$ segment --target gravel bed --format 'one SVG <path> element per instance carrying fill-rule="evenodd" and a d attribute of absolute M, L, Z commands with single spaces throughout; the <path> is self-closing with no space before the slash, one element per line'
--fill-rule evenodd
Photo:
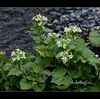
<path fill-rule="evenodd" d="M 32 21 L 32 17 L 40 13 L 41 14 L 45 16 L 49 19 L 47 24 L 46 26 L 52 29 L 56 32 L 61 34 L 65 26 L 75 25 L 81 27 L 82 31 L 82 37 L 86 40 L 84 41 L 88 42 L 88 34 L 91 29 L 97 26 L 100 26 L 100 7 L 0 7 L 0 50 L 5 51 L 7 56 L 10 57 L 11 52 L 17 48 L 19 48 L 22 50 L 30 52 L 34 54 L 35 54 L 33 47 L 35 43 L 31 37 L 26 31 L 30 29 Z M 100 56 L 100 48 L 97 48 L 92 45 L 89 45 L 90 49 Z"/>

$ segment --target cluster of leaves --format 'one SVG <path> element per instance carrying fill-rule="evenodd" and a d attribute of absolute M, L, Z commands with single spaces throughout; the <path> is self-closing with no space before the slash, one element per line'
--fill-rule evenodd
<path fill-rule="evenodd" d="M 88 43 L 86 43 L 84 39 L 79 36 L 77 30 L 76 32 L 70 31 L 67 33 L 60 34 L 54 33 L 54 31 L 48 28 L 46 28 L 45 24 L 38 24 L 41 20 L 38 19 L 38 21 L 34 19 L 32 23 L 33 25 L 30 31 L 27 31 L 31 34 L 33 32 L 34 36 L 31 35 L 33 39 L 37 43 L 32 47 L 36 50 L 37 54 L 38 55 L 34 55 L 28 52 L 25 53 L 26 57 L 25 59 L 21 59 L 18 61 L 14 61 L 14 62 L 10 59 L 5 57 L 5 53 L 3 52 L 0 53 L 0 89 L 6 91 L 40 91 L 77 91 L 81 92 L 88 91 L 100 91 L 100 83 L 99 85 L 100 79 L 100 60 L 96 57 L 94 52 L 93 52 L 87 47 Z M 74 84 L 75 80 L 86 82 L 86 81 L 91 82 L 91 83 L 84 84 L 86 85 L 80 83 L 78 84 Z M 64 53 L 64 52 L 66 53 L 62 56 L 61 52 L 62 53 Z M 70 43 L 67 43 L 69 39 L 70 39 Z M 68 57 L 71 55 L 71 58 Z M 59 44 L 56 42 L 60 42 Z M 39 17 L 41 18 L 40 14 Z"/>

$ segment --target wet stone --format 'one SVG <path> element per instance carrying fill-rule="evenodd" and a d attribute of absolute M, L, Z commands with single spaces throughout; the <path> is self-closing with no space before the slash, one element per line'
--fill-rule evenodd
<path fill-rule="evenodd" d="M 61 30 L 62 26 L 61 28 L 61 25 L 57 25 L 55 29 L 55 31 L 57 31 Z"/>
<path fill-rule="evenodd" d="M 86 20 L 82 20 L 82 25 L 88 25 L 90 23 Z"/>

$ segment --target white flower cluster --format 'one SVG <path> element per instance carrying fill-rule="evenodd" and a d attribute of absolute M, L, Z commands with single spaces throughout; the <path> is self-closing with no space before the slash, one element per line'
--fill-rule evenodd
<path fill-rule="evenodd" d="M 46 39 L 46 37 L 43 33 L 41 36 L 42 39 Z"/>
<path fill-rule="evenodd" d="M 75 26 L 70 26 L 69 28 L 67 27 L 64 28 L 64 33 L 65 31 L 67 35 L 68 32 L 75 32 L 73 33 L 78 32 L 82 32 L 82 31 L 79 27 Z"/>
<path fill-rule="evenodd" d="M 48 17 L 43 16 L 39 14 L 35 16 L 31 19 L 39 22 L 38 25 L 40 26 L 44 23 L 46 23 L 48 19 L 46 18 Z"/>
<path fill-rule="evenodd" d="M 4 51 L 0 51 L 0 55 L 3 55 L 7 52 Z"/>
<path fill-rule="evenodd" d="M 65 51 L 63 51 L 59 53 L 59 57 L 60 56 L 63 63 L 63 64 L 67 64 L 65 63 L 68 62 L 68 60 L 73 58 L 72 52 L 69 52 L 69 50 Z"/>
<path fill-rule="evenodd" d="M 48 34 L 51 38 L 55 38 L 54 39 L 59 37 L 60 35 L 61 34 L 52 33 L 48 33 Z"/>
<path fill-rule="evenodd" d="M 26 59 L 25 52 L 21 51 L 18 47 L 18 49 L 15 50 L 17 51 L 12 51 L 11 55 L 12 57 L 12 61 L 19 61 L 21 59 Z"/>
<path fill-rule="evenodd" d="M 56 42 L 58 47 L 61 47 L 65 49 L 67 46 L 71 41 L 71 39 L 63 39 L 61 40 L 60 40 Z"/>

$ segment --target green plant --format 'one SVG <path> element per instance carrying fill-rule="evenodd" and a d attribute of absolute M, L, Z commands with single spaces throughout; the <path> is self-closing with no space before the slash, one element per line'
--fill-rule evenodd
<path fill-rule="evenodd" d="M 34 63 L 35 58 L 38 62 L 38 58 L 36 58 L 33 54 L 26 52 L 21 51 L 19 48 L 17 49 L 11 53 L 12 58 L 10 59 L 9 59 L 5 57 L 5 53 L 3 52 L 0 53 L 0 58 L 1 62 L 0 69 L 0 86 L 1 90 L 8 91 L 20 91 L 25 90 L 25 91 L 27 90 L 40 91 L 44 89 L 46 84 L 45 80 L 46 80 L 48 76 L 50 76 L 49 70 L 44 70 L 40 67 L 37 67 L 35 61 Z"/>
<path fill-rule="evenodd" d="M 28 52 L 23 52 L 22 50 L 18 49 L 17 49 L 11 53 L 11 59 L 7 58 L 6 58 L 5 54 L 6 53 L 1 51 L 0 56 L 0 86 L 1 90 L 8 91 L 34 91 L 38 92 L 45 91 L 77 91 L 81 92 L 88 91 L 100 91 L 100 70 L 100 61 L 96 54 L 93 52 L 87 47 L 88 43 L 86 43 L 84 39 L 79 36 L 79 32 L 83 32 L 80 28 L 75 26 L 65 27 L 64 30 L 63 34 L 59 34 L 50 29 L 45 26 L 47 22 L 48 19 L 46 17 L 39 14 L 35 16 L 31 19 L 33 20 L 31 29 L 28 32 L 36 43 L 33 47 L 33 48 L 37 53 L 38 54 L 34 55 Z"/>
<path fill-rule="evenodd" d="M 94 52 L 93 52 L 87 47 L 88 43 L 85 43 L 85 41 L 83 38 L 79 37 L 78 33 L 81 32 L 82 32 L 81 29 L 75 26 L 67 27 L 64 28 L 64 32 L 63 34 L 59 34 L 55 33 L 54 32 L 49 30 L 47 35 L 46 37 L 45 32 L 42 27 L 41 30 L 38 31 L 44 31 L 39 33 L 41 34 L 38 35 L 38 34 L 34 29 L 37 23 L 37 27 L 39 27 L 38 23 L 40 22 L 39 20 L 41 16 L 42 15 L 37 16 L 33 18 L 33 26 L 31 29 L 32 31 L 30 32 L 36 33 L 36 36 L 32 37 L 33 38 L 37 43 L 38 44 L 34 46 L 34 49 L 38 52 L 38 56 L 42 58 L 42 59 L 46 58 L 46 59 L 50 60 L 48 64 L 46 65 L 44 69 L 49 69 L 51 73 L 51 76 L 49 80 L 49 87 L 52 89 L 57 90 L 55 89 L 60 90 L 58 89 L 64 90 L 69 88 L 70 89 L 74 89 L 72 84 L 71 83 L 72 81 L 79 80 L 84 80 L 82 81 L 88 80 L 94 83 L 99 79 L 98 74 L 99 76 L 99 70 L 100 62 L 99 58 L 97 58 Z M 35 39 L 39 36 L 42 42 L 37 42 L 39 40 Z M 43 61 L 40 60 L 41 65 Z M 81 88 L 82 85 L 78 85 Z M 36 20 L 37 18 L 38 20 L 38 21 Z M 78 86 L 77 85 L 73 85 L 76 86 Z M 43 35 L 43 38 L 40 37 L 42 37 Z"/>

